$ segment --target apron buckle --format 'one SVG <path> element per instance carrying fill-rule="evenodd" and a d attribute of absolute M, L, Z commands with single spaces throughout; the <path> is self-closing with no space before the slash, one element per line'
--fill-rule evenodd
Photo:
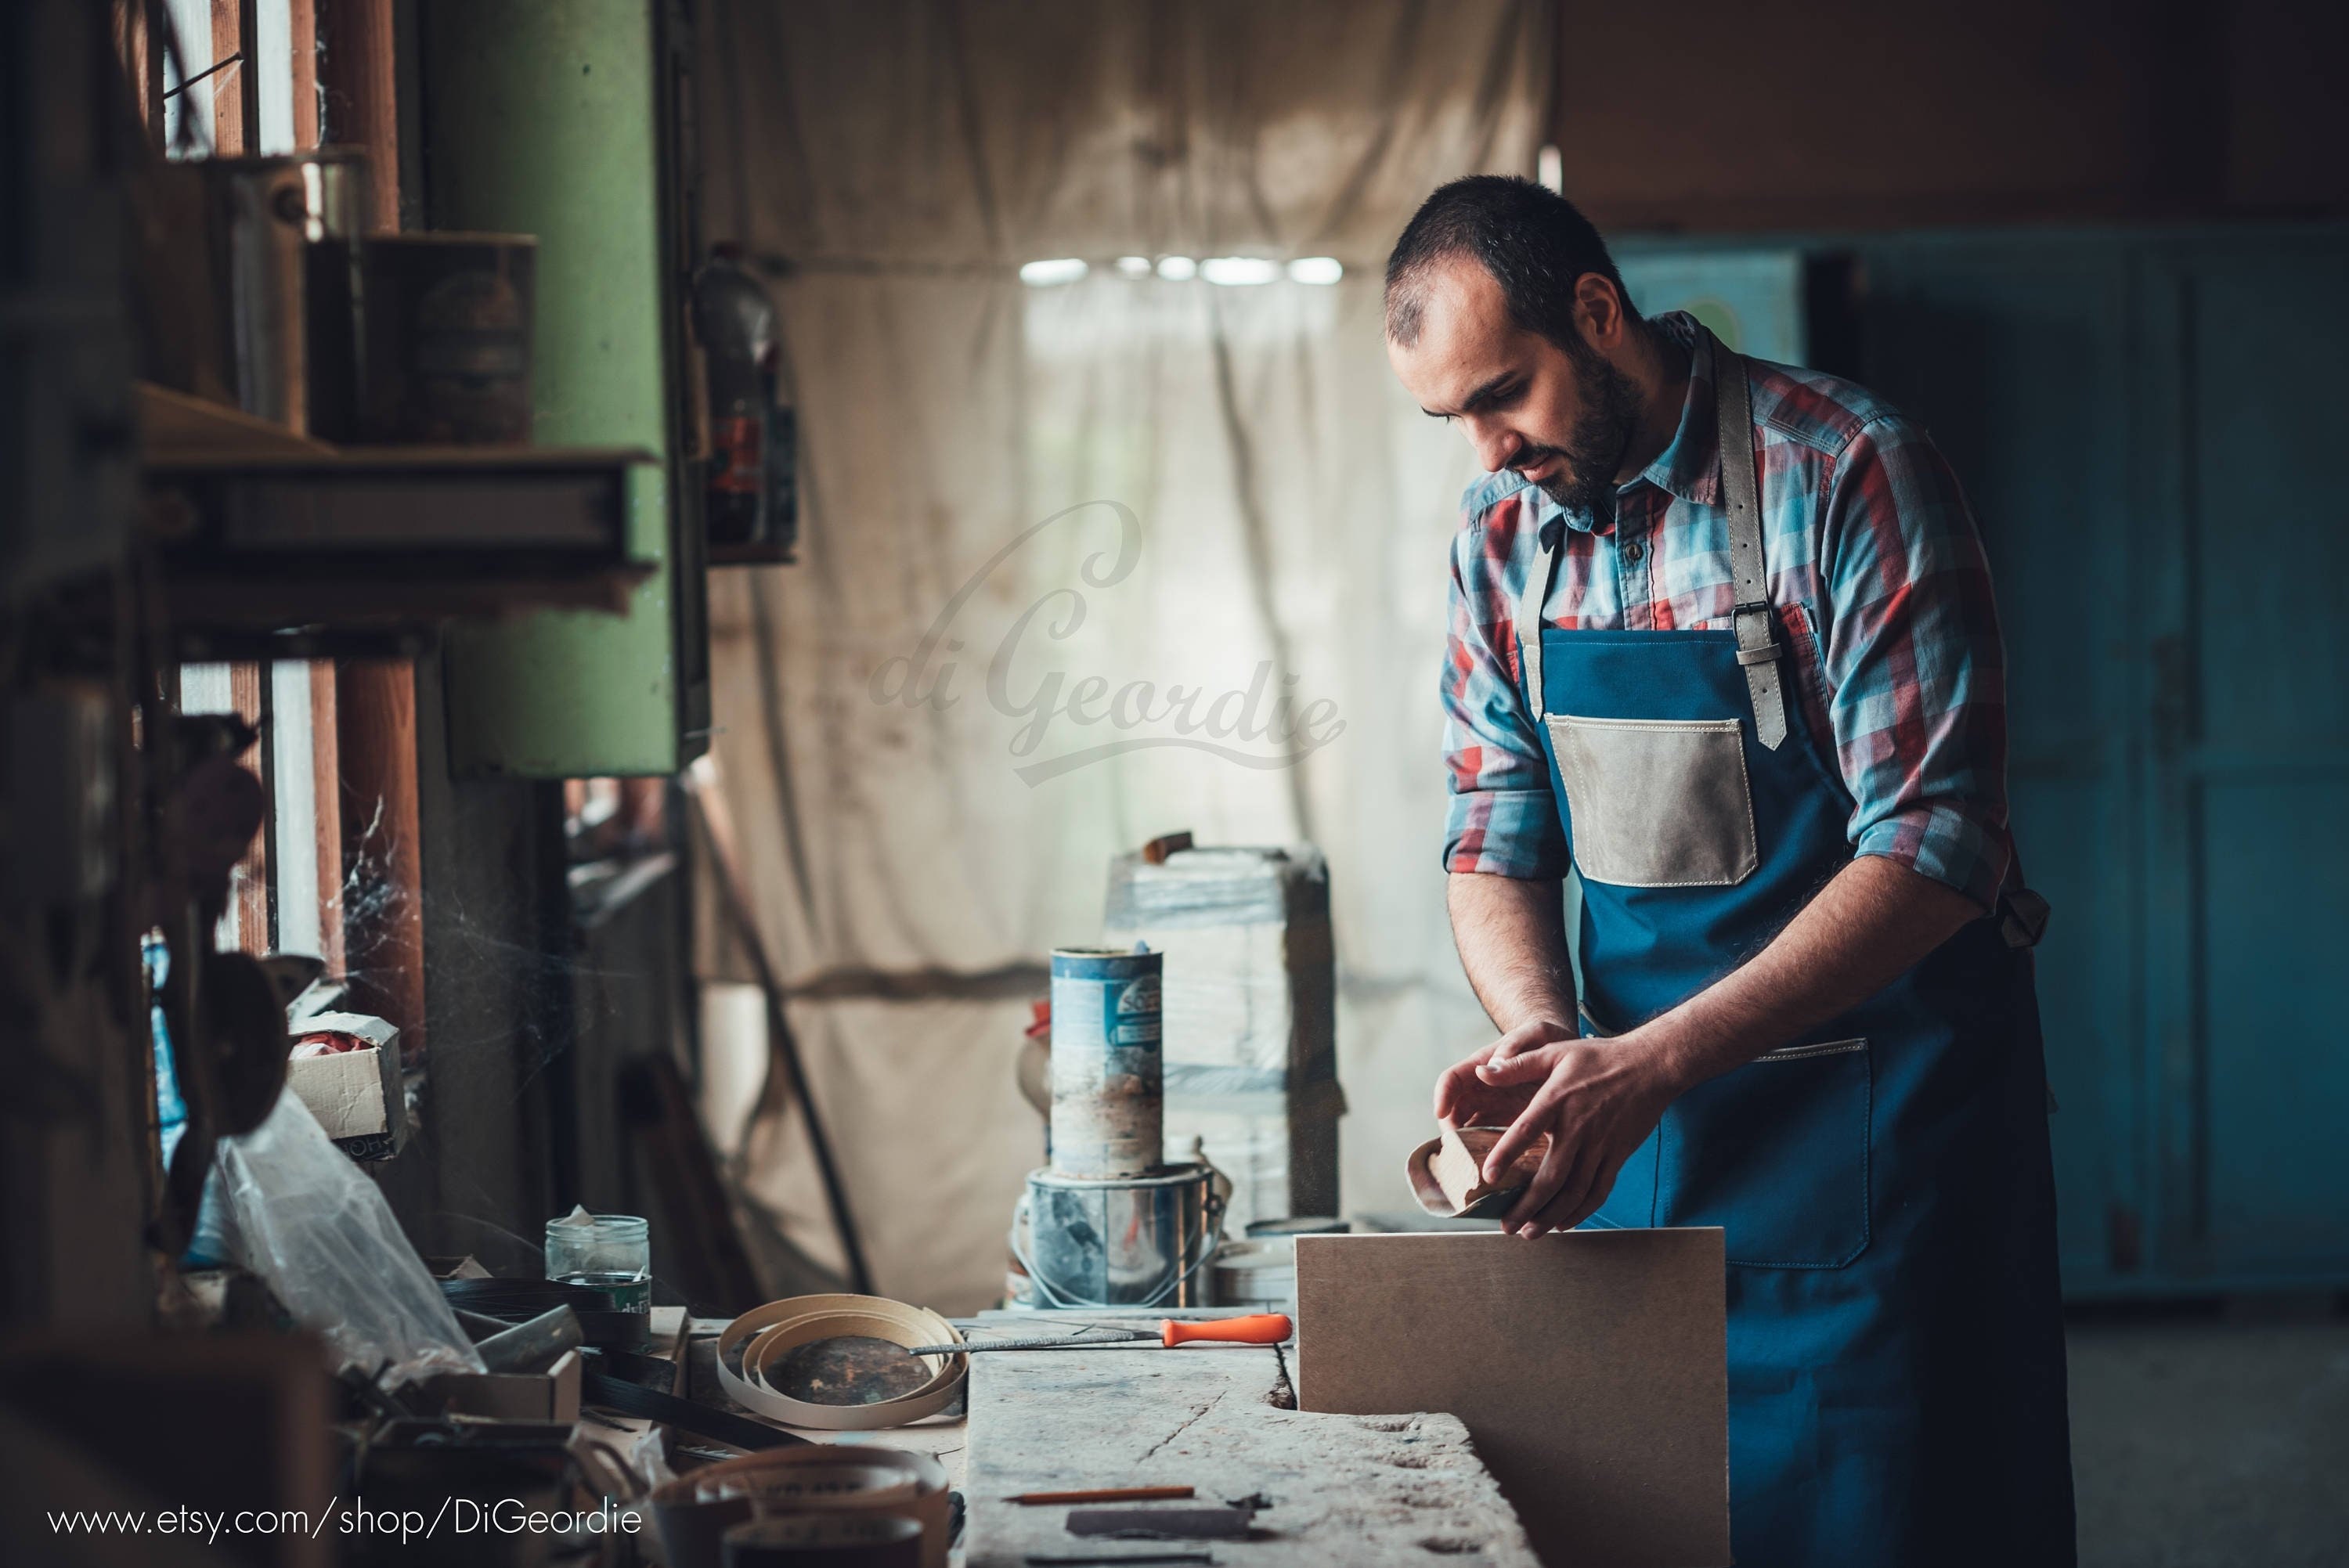
<path fill-rule="evenodd" d="M 1769 603 L 1765 602 L 1737 603 L 1733 609 L 1733 621 L 1738 645 L 1736 656 L 1738 664 L 1748 666 L 1776 662 L 1784 650 L 1775 636 L 1775 617 Z"/>

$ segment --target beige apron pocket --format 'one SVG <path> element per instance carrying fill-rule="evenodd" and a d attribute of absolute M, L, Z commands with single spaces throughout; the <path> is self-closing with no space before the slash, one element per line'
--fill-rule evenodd
<path fill-rule="evenodd" d="M 1545 717 L 1568 795 L 1576 868 L 1588 881 L 1630 887 L 1727 886 L 1745 881 L 1759 861 L 1740 721 L 1599 719 L 1552 714 Z"/>

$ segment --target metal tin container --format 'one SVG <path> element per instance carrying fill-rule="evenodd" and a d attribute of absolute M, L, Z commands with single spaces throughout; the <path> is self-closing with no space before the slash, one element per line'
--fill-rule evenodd
<path fill-rule="evenodd" d="M 1139 1179 L 1088 1180 L 1041 1169 L 1030 1173 L 1014 1226 L 1013 1249 L 1030 1275 L 1039 1306 L 1195 1307 L 1213 1305 L 1210 1264 L 1219 1240 L 1224 1206 L 1214 1192 L 1212 1170 L 1195 1165 Z"/>
<path fill-rule="evenodd" d="M 440 232 L 377 236 L 360 250 L 364 357 L 357 437 L 361 441 L 465 444 L 529 444 L 534 418 L 532 381 L 536 241 L 533 236 Z"/>
<path fill-rule="evenodd" d="M 1050 1155 L 1053 1172 L 1093 1179 L 1144 1177 L 1161 1169 L 1163 1139 L 1161 979 L 1164 956 L 1159 953 L 1059 948 L 1051 954 Z"/>

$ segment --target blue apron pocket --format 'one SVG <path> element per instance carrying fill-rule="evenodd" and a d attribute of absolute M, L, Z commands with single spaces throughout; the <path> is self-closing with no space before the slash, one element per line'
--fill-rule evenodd
<path fill-rule="evenodd" d="M 1870 1234 L 1870 1148 L 1872 1130 L 1872 1050 L 1865 1038 L 1791 1047 L 1764 1055 L 1687 1092 L 1665 1112 L 1659 1131 L 1656 1206 L 1659 1225 L 1723 1227 L 1729 1264 L 1768 1268 L 1837 1268 L 1864 1253 Z"/>

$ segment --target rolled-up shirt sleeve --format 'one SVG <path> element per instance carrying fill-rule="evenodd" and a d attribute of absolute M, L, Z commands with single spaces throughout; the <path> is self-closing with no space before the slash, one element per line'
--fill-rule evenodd
<path fill-rule="evenodd" d="M 2007 735 L 2003 652 L 1986 560 L 1975 523 L 1953 472 L 1921 428 L 1889 415 L 1868 421 L 1841 453 L 1823 520 L 1820 584 L 1831 608 L 1823 656 L 1838 767 L 1855 802 L 1847 830 L 1856 854 L 1889 858 L 1992 908 L 2012 859 L 2006 787 Z"/>
<path fill-rule="evenodd" d="M 1547 762 L 1531 726 L 1516 681 L 1514 622 L 1516 591 L 1509 559 L 1515 529 L 1472 519 L 1455 537 L 1453 548 L 1447 653 L 1440 687 L 1444 717 L 1444 756 L 1450 790 L 1444 858 L 1447 871 L 1532 879 L 1563 877 L 1568 867 L 1568 847 L 1551 790 Z M 1494 510 L 1514 525 L 1518 508 L 1508 502 Z"/>

